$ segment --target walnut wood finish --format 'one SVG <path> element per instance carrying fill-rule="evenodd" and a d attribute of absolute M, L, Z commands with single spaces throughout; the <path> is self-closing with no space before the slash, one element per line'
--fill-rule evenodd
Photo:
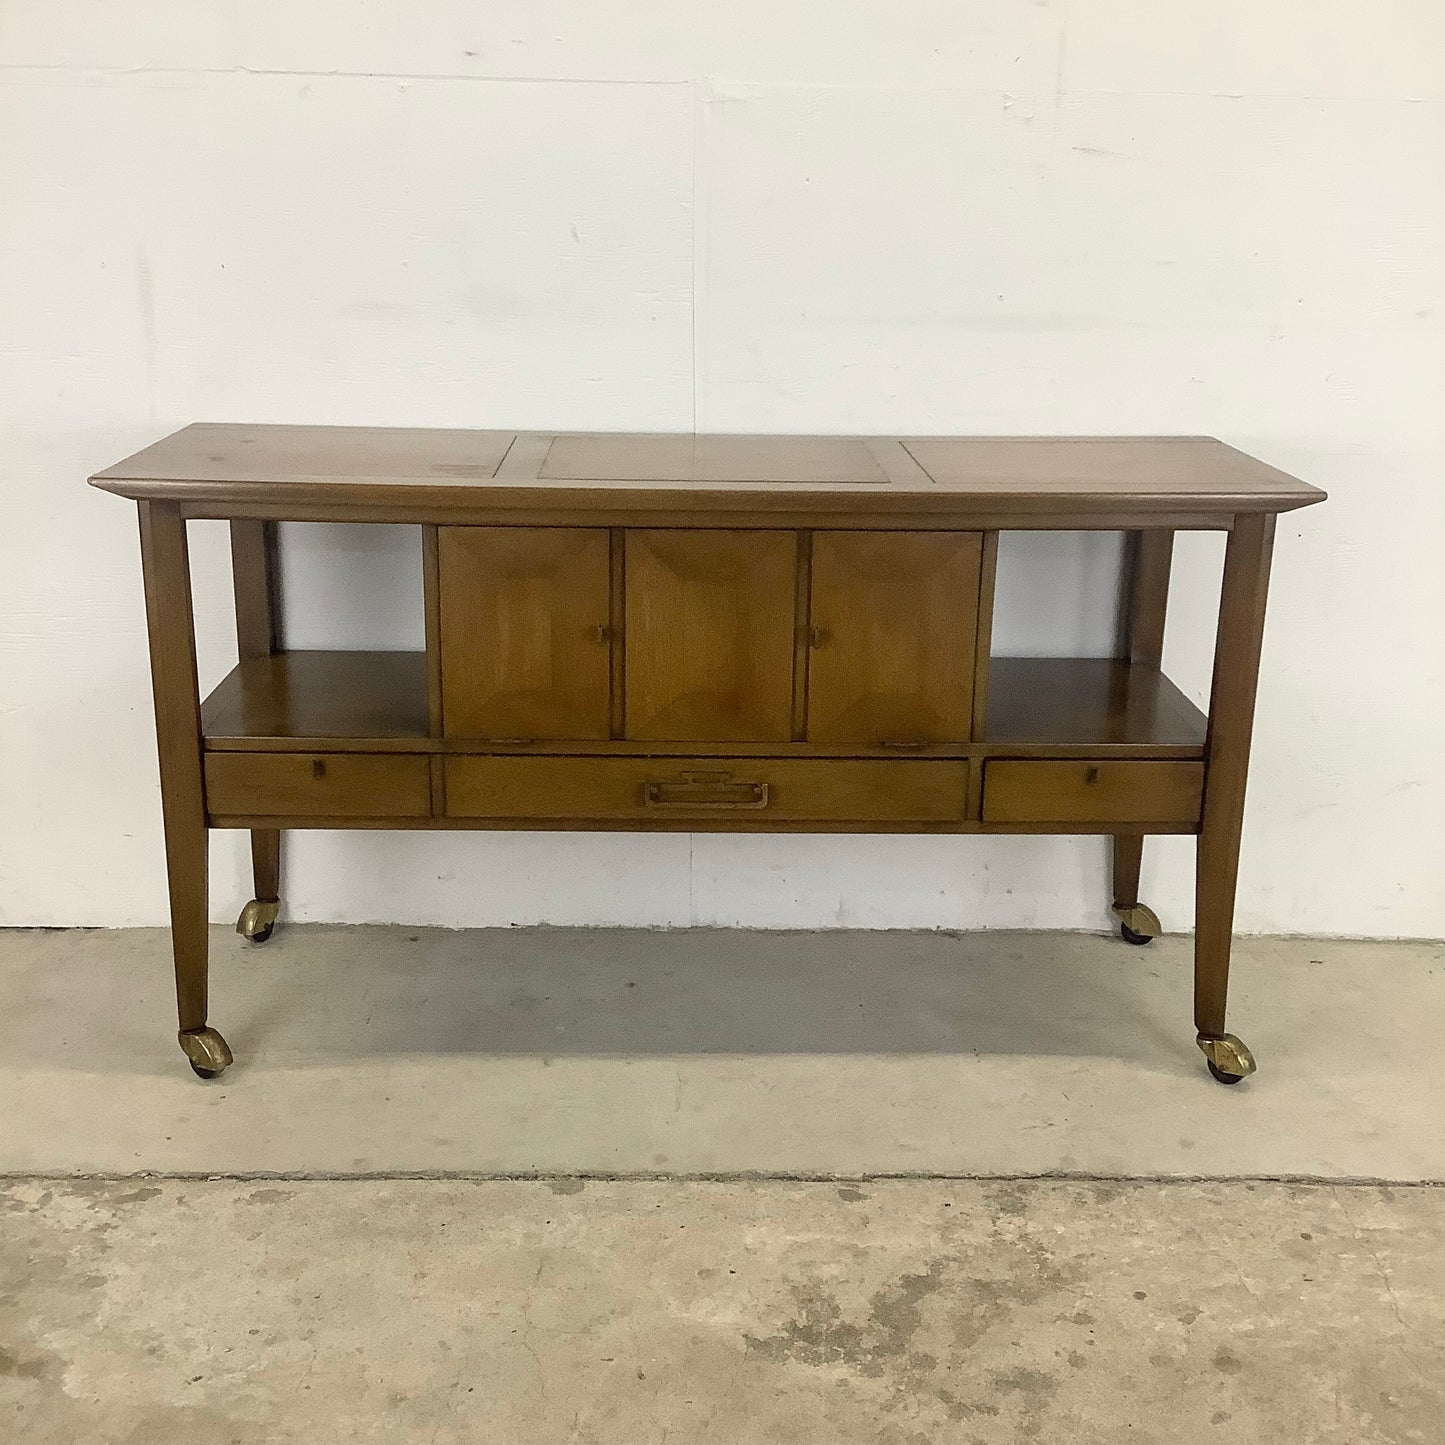
<path fill-rule="evenodd" d="M 1207 720 L 1197 707 L 1154 665 L 1111 659 L 997 657 L 991 660 L 985 751 L 1016 756 L 1050 756 L 1060 744 L 1075 755 L 1202 758 Z"/>
<path fill-rule="evenodd" d="M 203 783 L 198 688 L 186 527 L 173 503 L 147 502 L 140 504 L 141 551 L 157 733 L 179 1028 L 185 1032 L 206 1028 L 208 1000 L 208 837 Z"/>
<path fill-rule="evenodd" d="M 521 433 L 198 424 L 186 428 L 92 478 L 93 484 L 132 498 L 176 501 L 188 515 L 425 522 L 510 520 L 517 525 L 584 523 L 608 512 L 613 525 L 893 526 L 926 524 L 955 530 L 1013 526 L 1220 527 L 1242 512 L 1279 512 L 1323 500 L 1323 493 L 1210 437 L 894 439 L 595 436 L 573 437 Z M 565 476 L 547 475 L 553 451 Z M 868 476 L 861 452 L 876 462 L 876 475 Z"/>
<path fill-rule="evenodd" d="M 1153 529 L 1129 533 L 1126 543 L 1121 620 L 1120 652 L 1131 662 L 1157 668 L 1161 667 L 1173 546 L 1173 532 Z M 1115 910 L 1129 910 L 1138 906 L 1144 842 L 1142 832 L 1118 833 L 1113 842 L 1113 901 Z"/>
<path fill-rule="evenodd" d="M 430 769 L 425 756 L 398 755 L 376 756 L 351 753 L 255 753 L 213 752 L 206 754 L 204 771 L 207 802 L 212 814 L 239 816 L 293 816 L 299 819 L 361 817 L 415 818 L 428 816 L 432 813 Z"/>
<path fill-rule="evenodd" d="M 683 530 L 632 530 L 626 536 L 626 712 L 628 737 L 634 740 L 785 741 L 792 735 L 796 539 L 792 533 Z"/>
<path fill-rule="evenodd" d="M 1222 585 L 1206 747 L 1207 763 L 1202 822 L 1196 858 L 1195 1018 L 1198 1033 L 1208 1038 L 1223 1037 L 1239 854 L 1252 727 L 1275 525 L 1273 516 L 1241 518 L 1227 542 Z"/>
<path fill-rule="evenodd" d="M 1204 777 L 1203 764 L 1173 761 L 1144 762 L 1101 760 L 989 760 L 984 769 L 982 818 L 986 821 L 1019 823 L 1126 822 L 1142 825 L 1198 824 Z"/>
<path fill-rule="evenodd" d="M 807 737 L 810 741 L 903 747 L 970 739 L 973 727 L 972 708 L 982 541 L 978 533 L 840 532 L 814 532 L 811 553 L 811 603 L 808 631 L 812 652 L 808 665 Z"/>
<path fill-rule="evenodd" d="M 266 659 L 281 651 L 283 645 L 278 523 L 234 518 L 229 524 L 238 649 L 239 659 Z M 281 831 L 277 829 L 255 829 L 250 834 L 254 898 L 265 903 L 278 902 L 280 895 L 281 863 Z"/>
<path fill-rule="evenodd" d="M 302 749 L 316 746 L 311 739 L 343 739 L 384 749 L 397 745 L 409 750 L 426 747 L 429 735 L 427 658 L 423 653 L 363 651 L 291 651 L 268 657 L 242 660 L 206 699 L 201 714 L 208 747 L 265 749 L 293 742 Z"/>
<path fill-rule="evenodd" d="M 1252 719 L 1275 515 L 1323 500 L 1323 493 L 1209 438 L 839 438 L 671 437 L 206 425 L 189 427 L 91 480 L 139 502 L 182 1043 L 198 1070 L 213 1075 L 230 1058 L 206 1023 L 206 825 L 251 828 L 259 897 L 278 892 L 280 828 L 599 828 L 639 830 L 1106 833 L 1115 836 L 1114 901 L 1135 906 L 1144 834 L 1197 831 L 1196 1025 L 1219 1077 L 1236 1079 L 1254 1063 L 1224 1029 L 1230 942 Z M 408 521 L 421 527 L 426 601 L 426 653 L 283 651 L 275 527 L 280 520 Z M 1119 655 L 1109 660 L 992 658 L 989 638 L 998 529 L 1118 529 L 1129 533 Z M 1173 533 L 1189 527 L 1228 533 L 1209 719 L 1160 672 Z M 231 521 L 239 663 L 202 706 L 198 703 L 185 522 L 198 516 Z"/>
<path fill-rule="evenodd" d="M 207 749 L 227 751 L 376 751 L 436 752 L 475 750 L 475 743 L 428 736 L 426 657 L 418 652 L 297 651 L 239 664 L 206 700 L 201 709 Z M 992 658 L 993 685 L 984 738 L 978 742 L 931 745 L 918 754 L 952 756 L 1202 758 L 1206 717 L 1157 668 L 1110 659 Z M 644 754 L 747 751 L 821 756 L 894 755 L 893 750 L 851 744 L 617 741 L 490 742 L 487 751 Z"/>
<path fill-rule="evenodd" d="M 667 823 L 683 820 L 700 829 L 749 822 L 897 824 L 963 820 L 969 763 L 958 761 L 883 761 L 753 758 L 551 758 L 547 757 L 454 757 L 448 760 L 448 809 L 453 816 L 495 819 L 553 820 L 571 824 L 615 820 Z"/>
<path fill-rule="evenodd" d="M 439 533 L 440 645 L 444 727 L 446 737 L 510 739 L 602 739 L 610 733 L 611 611 L 610 532 L 601 528 L 445 528 Z"/>

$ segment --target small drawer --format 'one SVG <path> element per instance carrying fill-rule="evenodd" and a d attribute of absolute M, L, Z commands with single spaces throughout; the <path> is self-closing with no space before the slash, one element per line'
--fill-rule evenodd
<path fill-rule="evenodd" d="M 560 822 L 622 820 L 665 828 L 682 819 L 704 828 L 709 821 L 729 828 L 782 823 L 898 824 L 961 821 L 965 816 L 968 762 L 955 760 L 901 760 L 487 756 L 449 758 L 447 765 L 447 811 L 451 816 Z"/>
<path fill-rule="evenodd" d="M 411 755 L 388 756 L 341 753 L 315 754 L 306 753 L 212 752 L 205 759 L 205 778 L 208 812 L 214 816 L 249 817 L 361 818 L 416 817 L 430 815 L 430 771 L 427 757 Z"/>
<path fill-rule="evenodd" d="M 1182 761 L 996 760 L 985 763 L 982 818 L 986 822 L 1019 823 L 1119 823 L 1196 824 L 1200 818 L 1204 769 L 1202 763 Z"/>

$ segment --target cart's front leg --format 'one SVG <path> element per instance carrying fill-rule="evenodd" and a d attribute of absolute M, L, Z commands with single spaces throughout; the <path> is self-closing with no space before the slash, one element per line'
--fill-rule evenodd
<path fill-rule="evenodd" d="M 1216 1080 L 1235 1085 L 1257 1068 L 1250 1050 L 1239 1038 L 1226 1032 L 1226 1007 L 1240 843 L 1251 738 L 1275 520 L 1272 515 L 1239 515 L 1227 541 L 1206 746 L 1206 775 L 1202 819 L 1196 858 L 1195 1020 L 1198 1043 Z"/>
<path fill-rule="evenodd" d="M 176 986 L 180 1045 L 198 1076 L 214 1078 L 232 1062 L 232 1055 L 222 1035 L 208 1025 L 208 838 L 202 766 L 202 743 L 185 523 L 175 504 L 144 502 L 139 503 L 143 569 L 155 707 Z"/>

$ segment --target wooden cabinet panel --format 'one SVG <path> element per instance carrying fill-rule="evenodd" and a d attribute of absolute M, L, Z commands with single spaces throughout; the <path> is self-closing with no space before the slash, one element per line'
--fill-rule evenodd
<path fill-rule="evenodd" d="M 643 740 L 731 741 L 781 741 L 791 738 L 797 541 L 793 532 L 672 529 L 639 529 L 626 532 L 626 729 L 628 738 Z"/>
<path fill-rule="evenodd" d="M 614 820 L 664 828 L 682 821 L 694 827 L 747 828 L 782 822 L 892 825 L 959 822 L 964 818 L 969 763 L 962 760 L 841 760 L 707 757 L 675 758 L 480 756 L 447 759 L 447 809 L 449 816 L 547 821 L 553 824 Z"/>
<path fill-rule="evenodd" d="M 971 736 L 982 536 L 971 532 L 866 532 L 820 531 L 813 534 L 807 735 L 813 742 L 904 745 L 964 741 Z"/>
<path fill-rule="evenodd" d="M 982 815 L 985 822 L 1022 823 L 1145 823 L 1178 824 L 1197 823 L 1200 818 L 1204 768 L 1202 763 L 1180 761 L 996 760 L 985 764 Z"/>
<path fill-rule="evenodd" d="M 220 752 L 206 755 L 204 769 L 208 814 L 219 817 L 368 818 L 414 818 L 431 813 L 430 766 L 425 756 L 383 756 L 342 753 L 335 754 Z"/>
<path fill-rule="evenodd" d="M 440 528 L 439 537 L 440 636 L 444 730 L 446 736 L 500 739 L 601 739 L 609 736 L 610 626 L 610 535 L 601 528 Z"/>

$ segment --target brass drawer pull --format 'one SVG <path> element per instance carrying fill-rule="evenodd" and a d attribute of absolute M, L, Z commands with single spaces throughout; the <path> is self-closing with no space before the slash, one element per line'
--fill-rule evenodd
<path fill-rule="evenodd" d="M 769 804 L 769 785 L 765 782 L 735 780 L 727 772 L 684 772 L 680 780 L 648 780 L 644 786 L 644 805 L 649 808 L 674 807 L 692 809 L 725 810 L 764 810 Z"/>

